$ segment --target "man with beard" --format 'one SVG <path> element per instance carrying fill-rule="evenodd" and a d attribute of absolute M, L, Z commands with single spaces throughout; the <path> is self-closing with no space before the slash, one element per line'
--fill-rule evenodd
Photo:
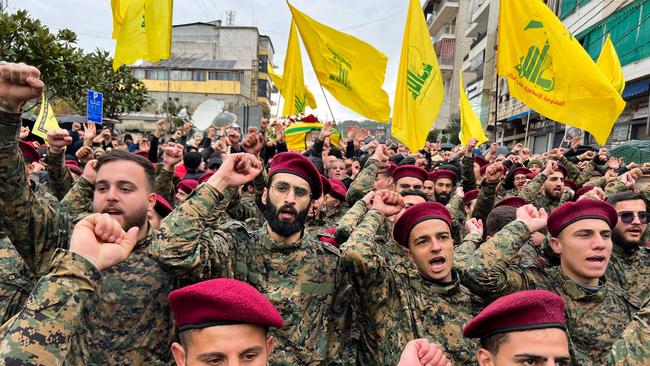
<path fill-rule="evenodd" d="M 449 201 L 452 193 L 456 184 L 457 179 L 457 175 L 453 171 L 441 169 L 442 170 L 435 170 L 433 173 L 432 179 L 434 183 L 434 190 L 435 198 L 436 202 L 446 205 Z"/>
<path fill-rule="evenodd" d="M 546 163 L 544 170 L 535 177 L 532 181 L 528 182 L 518 195 L 523 198 L 529 203 L 538 208 L 544 208 L 547 212 L 551 212 L 563 203 L 565 198 L 564 194 L 564 183 L 567 173 L 566 169 L 555 161 L 549 159 Z"/>
<path fill-rule="evenodd" d="M 619 219 L 612 232 L 613 252 L 607 272 L 607 277 L 632 294 L 642 299 L 646 298 L 650 289 L 650 256 L 643 239 L 647 228 L 649 214 L 647 208 L 647 204 L 640 194 L 630 191 L 626 191 L 610 196 L 606 201 L 615 208 Z"/>
<path fill-rule="evenodd" d="M 229 156 L 206 184 L 201 184 L 184 203 L 168 216 L 157 233 L 154 248 L 155 256 L 162 265 L 188 281 L 196 281 L 221 276 L 225 269 L 232 272 L 230 276 L 254 285 L 278 310 L 285 321 L 285 328 L 269 331 L 277 342 L 270 360 L 271 364 L 311 365 L 325 362 L 329 335 L 338 342 L 334 321 L 327 319 L 335 288 L 335 278 L 339 255 L 338 249 L 304 233 L 305 220 L 312 201 L 321 197 L 322 185 L 319 173 L 311 161 L 298 153 L 285 152 L 274 156 L 261 198 L 266 223 L 258 230 L 252 232 L 239 222 L 231 222 L 215 231 L 205 223 L 210 216 L 223 209 L 223 192 L 230 187 L 238 187 L 252 180 L 262 172 L 261 162 L 251 154 L 234 154 Z"/>
<path fill-rule="evenodd" d="M 404 190 L 418 190 L 422 191 L 423 187 L 423 183 L 428 177 L 426 170 L 418 166 L 412 165 L 402 165 L 395 169 L 392 174 L 393 181 L 395 182 L 395 192 L 399 193 Z"/>
<path fill-rule="evenodd" d="M 92 208 L 95 213 L 108 213 L 126 230 L 139 227 L 138 241 L 133 253 L 126 261 L 106 271 L 101 281 L 102 293 L 91 297 L 82 315 L 82 325 L 75 334 L 67 360 L 71 364 L 163 364 L 170 359 L 168 345 L 171 338 L 172 321 L 165 296 L 172 290 L 177 279 L 162 270 L 148 252 L 152 231 L 147 221 L 147 213 L 153 207 L 154 168 L 147 159 L 131 153 L 113 151 L 102 156 L 98 161 Z M 23 161 L 16 142 L 20 128 L 20 111 L 24 102 L 40 95 L 44 87 L 38 69 L 22 64 L 5 64 L 0 64 L 0 177 L 5 183 L 0 189 L 0 202 L 2 218 L 6 225 L 6 233 L 37 279 L 48 273 L 48 266 L 57 248 L 67 248 L 74 218 L 65 202 L 58 209 L 36 198 L 29 188 Z"/>

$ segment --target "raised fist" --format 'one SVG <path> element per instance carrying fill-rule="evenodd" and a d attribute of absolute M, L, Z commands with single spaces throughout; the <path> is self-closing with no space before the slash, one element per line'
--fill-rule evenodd
<path fill-rule="evenodd" d="M 532 205 L 528 204 L 521 207 L 517 209 L 516 214 L 517 220 L 523 222 L 531 233 L 538 231 L 546 227 L 548 216 L 544 209 L 537 209 Z"/>
<path fill-rule="evenodd" d="M 394 215 L 398 213 L 402 210 L 404 206 L 404 202 L 402 197 L 397 193 L 393 191 L 385 190 L 381 190 L 376 192 L 371 208 L 380 211 L 384 217 L 389 217 Z"/>
<path fill-rule="evenodd" d="M 488 166 L 485 173 L 485 179 L 490 183 L 496 183 L 500 181 L 504 174 L 505 170 L 505 168 L 501 162 L 497 162 Z"/>
<path fill-rule="evenodd" d="M 44 84 L 40 79 L 40 71 L 34 67 L 21 63 L 2 63 L 0 66 L 0 110 L 5 112 L 14 113 L 19 113 L 23 104 L 27 101 L 40 96 L 44 88 Z"/>
<path fill-rule="evenodd" d="M 61 153 L 65 147 L 72 143 L 72 138 L 69 134 L 67 130 L 58 128 L 59 129 L 48 131 L 47 134 L 47 143 L 51 151 L 55 153 Z"/>
<path fill-rule="evenodd" d="M 465 226 L 467 233 L 474 234 L 483 237 L 484 227 L 481 219 L 478 220 L 475 218 L 470 218 L 465 222 Z"/>
<path fill-rule="evenodd" d="M 163 150 L 163 158 L 164 166 L 165 170 L 170 171 L 174 171 L 175 167 L 183 158 L 183 146 L 180 144 L 170 142 L 170 143 L 166 144 Z"/>
<path fill-rule="evenodd" d="M 207 183 L 214 187 L 220 192 L 222 192 L 226 189 L 232 187 L 239 187 L 251 181 L 261 173 L 262 169 L 262 164 L 255 156 L 247 153 L 230 154 L 214 175 L 211 176 Z"/>
<path fill-rule="evenodd" d="M 440 347 L 433 343 L 431 343 L 426 339 L 417 339 L 408 342 L 405 347 L 401 355 L 400 360 L 397 366 L 452 366 L 451 362 L 446 357 Z"/>

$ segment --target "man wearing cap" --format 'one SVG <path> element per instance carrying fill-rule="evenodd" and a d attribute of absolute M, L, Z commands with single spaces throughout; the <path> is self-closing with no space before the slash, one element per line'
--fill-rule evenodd
<path fill-rule="evenodd" d="M 532 159 L 527 162 L 526 167 L 530 172 L 537 174 L 541 172 L 545 166 L 545 165 L 542 160 L 538 159 Z"/>
<path fill-rule="evenodd" d="M 396 222 L 392 233 L 396 241 L 403 247 L 409 260 L 415 263 L 418 272 L 416 276 L 391 268 L 374 238 L 385 218 L 398 214 L 402 210 L 403 198 L 391 191 L 378 191 L 373 199 L 371 208 L 354 231 L 347 242 L 341 246 L 341 274 L 353 278 L 353 286 L 359 302 L 359 325 L 362 332 L 361 342 L 359 346 L 359 364 L 370 365 L 395 365 L 402 350 L 411 339 L 426 338 L 440 344 L 454 365 L 471 364 L 476 346 L 462 337 L 462 326 L 479 309 L 480 301 L 469 293 L 460 283 L 459 273 L 453 270 L 453 243 L 451 235 L 451 216 L 444 206 L 438 203 L 430 202 L 416 204 L 405 210 Z"/>
<path fill-rule="evenodd" d="M 179 205 L 183 203 L 187 198 L 192 191 L 198 186 L 198 181 L 191 179 L 185 179 L 181 181 L 176 185 L 177 192 L 175 196 L 176 200 L 176 204 Z"/>
<path fill-rule="evenodd" d="M 511 171 L 506 178 L 506 182 L 510 181 L 512 185 L 512 189 L 506 190 L 501 193 L 496 199 L 499 200 L 507 197 L 519 195 L 517 194 L 522 191 L 527 181 L 526 175 L 532 172 L 530 170 L 520 166 Z"/>
<path fill-rule="evenodd" d="M 392 174 L 393 181 L 395 182 L 395 192 L 399 193 L 403 190 L 423 190 L 423 182 L 428 179 L 427 171 L 418 166 L 412 165 L 402 165 L 395 169 Z"/>
<path fill-rule="evenodd" d="M 463 335 L 468 338 L 479 338 L 481 346 L 476 355 L 478 365 L 483 366 L 497 365 L 501 366 L 526 364 L 539 365 L 568 366 L 571 360 L 566 326 L 564 301 L 561 297 L 551 292 L 543 290 L 531 290 L 517 292 L 500 298 L 493 302 L 484 309 L 473 319 L 466 324 L 463 331 Z"/>
<path fill-rule="evenodd" d="M 575 202 L 565 203 L 553 212 L 548 219 L 543 209 L 538 210 L 530 204 L 517 209 L 517 220 L 509 224 L 476 250 L 473 256 L 469 256 L 458 266 L 465 271 L 464 284 L 474 292 L 489 301 L 503 295 L 526 289 L 544 289 L 555 292 L 563 298 L 566 304 L 572 359 L 578 364 L 589 363 L 602 364 L 612 344 L 639 309 L 640 301 L 611 281 L 607 281 L 604 275 L 612 250 L 611 233 L 617 222 L 617 214 L 612 206 L 602 201 L 585 199 Z M 536 266 L 524 267 L 510 262 L 532 233 L 543 228 L 547 221 L 553 250 L 560 255 L 560 266 L 547 269 Z"/>
<path fill-rule="evenodd" d="M 613 252 L 606 272 L 607 278 L 615 282 L 630 293 L 642 299 L 648 298 L 650 291 L 650 256 L 645 244 L 644 234 L 647 230 L 650 215 L 647 209 L 647 204 L 640 194 L 630 191 L 626 191 L 609 196 L 607 202 L 613 206 L 617 213 L 618 220 L 612 232 Z"/>
<path fill-rule="evenodd" d="M 243 153 L 230 155 L 215 174 L 191 194 L 187 201 L 168 216 L 157 233 L 153 252 L 159 263 L 180 277 L 193 281 L 216 277 L 232 277 L 251 283 L 276 306 L 286 323 L 285 327 L 271 332 L 277 342 L 276 349 L 271 358 L 271 364 L 318 364 L 325 360 L 328 337 L 335 333 L 328 318 L 328 312 L 334 295 L 336 270 L 339 257 L 338 249 L 304 233 L 305 220 L 312 201 L 321 196 L 322 186 L 319 172 L 310 160 L 298 153 L 284 152 L 273 157 L 261 202 L 266 222 L 258 231 L 250 231 L 242 224 L 234 221 L 222 226 L 220 230 L 214 230 L 205 223 L 214 212 L 223 210 L 223 191 L 231 187 L 238 187 L 252 180 L 262 172 L 261 163 L 255 156 Z"/>
<path fill-rule="evenodd" d="M 564 190 L 564 181 L 566 177 L 566 169 L 553 160 L 548 160 L 544 169 L 517 194 L 537 208 L 544 208 L 547 212 L 551 212 L 565 201 L 567 197 L 563 196 Z"/>
<path fill-rule="evenodd" d="M 444 205 L 448 203 L 451 198 L 452 193 L 456 184 L 457 176 L 454 172 L 450 170 L 441 169 L 439 170 L 435 170 L 432 177 L 434 184 L 434 192 L 436 201 Z"/>
<path fill-rule="evenodd" d="M 204 281 L 170 292 L 169 301 L 179 333 L 179 341 L 170 345 L 177 366 L 188 366 L 204 364 L 237 364 L 242 361 L 251 366 L 267 366 L 273 350 L 274 338 L 268 334 L 270 328 L 283 328 L 283 320 L 276 308 L 256 289 L 247 283 L 232 279 L 221 278 Z"/>

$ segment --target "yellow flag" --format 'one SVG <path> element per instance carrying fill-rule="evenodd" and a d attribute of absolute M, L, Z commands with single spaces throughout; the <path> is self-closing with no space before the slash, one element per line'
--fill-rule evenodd
<path fill-rule="evenodd" d="M 113 18 L 113 29 L 112 38 L 117 40 L 121 29 L 128 6 L 131 0 L 111 0 L 111 6 Z"/>
<path fill-rule="evenodd" d="M 475 138 L 478 140 L 476 147 L 489 140 L 488 139 L 485 134 L 480 120 L 474 112 L 467 96 L 461 72 L 460 75 L 460 106 L 461 128 L 459 135 L 460 140 L 462 145 L 467 145 L 470 138 Z"/>
<path fill-rule="evenodd" d="M 620 62 L 614 46 L 612 42 L 609 34 L 608 34 L 598 59 L 596 63 L 605 75 L 610 81 L 612 85 L 619 95 L 623 93 L 625 86 L 625 80 Z"/>
<path fill-rule="evenodd" d="M 139 59 L 155 62 L 170 58 L 171 50 L 172 11 L 173 5 L 172 0 L 130 0 L 122 21 L 118 29 L 116 49 L 113 66 L 116 71 L 122 64 L 130 64 Z M 115 18 L 115 14 L 120 14 L 123 8 L 113 9 L 114 19 L 114 37 L 116 32 L 115 25 L 120 20 Z M 113 1 L 112 4 L 118 3 L 122 7 L 125 1 Z"/>
<path fill-rule="evenodd" d="M 300 47 L 295 22 L 292 20 L 286 55 L 284 63 L 283 82 L 281 92 L 285 100 L 283 108 L 283 115 L 288 116 L 304 112 L 308 102 L 307 91 L 304 84 L 304 78 Z M 308 104 L 312 109 L 316 108 L 315 100 L 312 99 L 313 104 Z"/>
<path fill-rule="evenodd" d="M 390 109 L 387 93 L 382 89 L 388 57 L 367 43 L 347 34 L 338 31 L 316 21 L 289 5 L 295 22 L 320 84 L 325 88 L 342 104 L 354 111 L 372 120 L 383 122 L 389 121 Z"/>
<path fill-rule="evenodd" d="M 48 131 L 55 130 L 59 128 L 58 122 L 54 114 L 53 110 L 44 93 L 42 93 L 41 109 L 34 123 L 34 127 L 32 133 L 46 140 Z"/>
<path fill-rule="evenodd" d="M 395 96 L 391 132 L 393 136 L 401 141 L 413 152 L 423 148 L 428 134 L 440 110 L 444 94 L 444 89 L 438 62 L 431 40 L 423 12 L 417 0 L 410 0 L 403 40 Z"/>
<path fill-rule="evenodd" d="M 498 74 L 508 79 L 508 85 L 511 95 L 541 114 L 555 121 L 585 130 L 591 133 L 599 144 L 605 144 L 615 122 L 625 107 L 625 103 L 606 77 L 579 43 L 568 31 L 562 23 L 548 7 L 541 0 L 501 0 L 498 34 Z"/>
<path fill-rule="evenodd" d="M 273 70 L 272 66 L 269 65 L 268 69 L 269 71 L 269 75 L 271 79 L 280 92 L 284 97 L 283 88 L 283 78 L 279 75 Z M 305 84 L 304 88 L 306 99 L 307 106 L 313 109 L 317 108 L 316 100 L 313 94 L 309 90 Z"/>

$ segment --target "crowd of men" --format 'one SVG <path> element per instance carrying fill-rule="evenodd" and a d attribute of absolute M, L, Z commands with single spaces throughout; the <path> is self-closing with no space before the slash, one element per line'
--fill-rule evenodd
<path fill-rule="evenodd" d="M 350 127 L 338 146 L 330 141 L 332 126 L 326 123 L 307 151 L 287 152 L 281 125 L 263 121 L 260 130 L 210 129 L 196 139 L 191 123 L 170 134 L 165 120 L 158 121 L 155 133 L 134 139 L 130 134 L 119 138 L 91 123 L 48 132 L 45 144 L 35 144 L 20 117 L 25 103 L 39 96 L 44 87 L 37 68 L 0 61 L 0 181 L 0 305 L 1 327 L 0 357 L 6 365 L 396 365 L 650 365 L 650 238 L 648 204 L 650 197 L 650 164 L 639 165 L 612 157 L 606 149 L 594 149 L 574 139 L 569 146 L 534 155 L 519 143 L 511 149 L 495 144 L 479 147 L 474 139 L 448 150 L 428 141 L 421 151 L 411 151 L 397 142 L 376 140 L 368 131 Z"/>

